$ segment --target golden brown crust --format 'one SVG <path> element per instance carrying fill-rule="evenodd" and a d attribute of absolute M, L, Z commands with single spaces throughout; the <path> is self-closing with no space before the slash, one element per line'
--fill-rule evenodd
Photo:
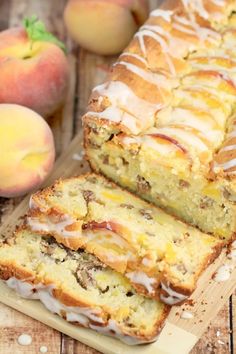
<path fill-rule="evenodd" d="M 200 276 L 215 259 L 219 256 L 222 251 L 223 248 L 222 245 L 217 244 L 213 249 L 212 253 L 205 259 L 202 265 L 201 270 L 200 268 L 198 272 L 196 272 L 195 277 L 196 283 Z M 183 287 L 179 286 L 177 286 L 168 281 L 168 275 L 167 277 L 163 276 L 162 280 L 162 284 L 163 283 L 169 286 L 169 288 L 170 288 L 178 293 L 185 295 L 188 297 L 193 293 L 193 291 L 189 291 L 189 289 L 184 289 Z M 164 289 L 160 289 L 160 294 L 168 295 Z M 182 305 L 186 300 L 186 299 L 176 304 L 177 305 Z"/>
<path fill-rule="evenodd" d="M 0 279 L 5 280 L 7 280 L 12 277 L 16 277 L 18 279 L 29 279 L 33 281 L 34 279 L 34 273 L 30 271 L 23 266 L 20 266 L 15 264 L 11 262 L 1 262 L 0 267 Z"/>

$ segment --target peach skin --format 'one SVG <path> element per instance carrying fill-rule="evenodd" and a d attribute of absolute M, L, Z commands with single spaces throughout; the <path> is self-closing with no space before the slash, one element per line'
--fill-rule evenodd
<path fill-rule="evenodd" d="M 69 0 L 64 12 L 64 20 L 69 33 L 76 42 L 83 47 L 95 53 L 105 55 L 118 54 L 127 46 L 134 34 L 147 18 L 148 14 L 148 4 L 147 0 Z"/>
<path fill-rule="evenodd" d="M 22 105 L 34 110 L 45 118 L 49 116 L 61 106 L 65 97 L 69 74 L 68 63 L 66 55 L 56 42 L 56 38 L 53 42 L 44 39 L 51 38 L 49 33 L 45 32 L 50 37 L 39 36 L 35 39 L 30 38 L 30 32 L 22 28 L 11 28 L 0 33 L 0 103 L 12 103 Z M 31 27 L 40 22 L 34 19 L 29 23 Z"/>
<path fill-rule="evenodd" d="M 44 119 L 35 112 L 23 106 L 12 104 L 0 104 L 0 196 L 5 197 L 16 197 L 27 193 L 38 188 L 50 172 L 53 166 L 55 157 L 55 152 L 53 136 L 50 128 Z"/>

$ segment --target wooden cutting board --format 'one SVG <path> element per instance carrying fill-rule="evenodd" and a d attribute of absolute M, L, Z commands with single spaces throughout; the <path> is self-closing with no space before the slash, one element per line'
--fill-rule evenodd
<path fill-rule="evenodd" d="M 20 299 L 18 295 L 6 287 L 4 283 L 0 281 L 0 301 L 5 304 L 14 308 L 90 346 L 104 353 L 111 354 L 131 354 L 135 353 L 150 354 L 184 354 L 189 352 L 204 332 L 211 321 L 233 292 L 236 285 L 236 267 L 233 271 L 229 280 L 225 282 L 218 283 L 212 280 L 212 276 L 219 266 L 223 264 L 227 259 L 224 252 L 204 273 L 201 277 L 198 283 L 198 287 L 188 303 L 178 307 L 173 307 L 164 327 L 157 341 L 153 344 L 142 346 L 130 347 L 113 338 L 109 338 L 86 329 L 82 329 L 67 323 L 57 316 L 50 313 L 36 300 L 28 300 Z M 82 134 L 78 134 L 72 141 L 64 154 L 57 161 L 53 172 L 44 185 L 45 186 L 52 184 L 58 178 L 73 176 L 81 174 L 89 170 L 88 164 L 83 160 L 82 145 Z M 21 221 L 28 208 L 29 197 L 26 197 L 12 213 L 0 229 L 0 235 L 10 235 Z M 193 314 L 193 318 L 187 319 L 181 318 L 181 314 L 185 310 L 189 311 Z"/>

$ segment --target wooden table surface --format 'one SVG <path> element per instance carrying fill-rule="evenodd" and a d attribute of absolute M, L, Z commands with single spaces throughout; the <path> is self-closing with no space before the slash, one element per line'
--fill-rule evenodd
<path fill-rule="evenodd" d="M 66 0 L 0 0 L 0 31 L 12 26 L 20 25 L 24 17 L 35 14 L 44 21 L 48 29 L 65 42 L 70 53 L 69 57 L 71 72 L 70 86 L 65 106 L 62 110 L 56 113 L 49 121 L 53 131 L 56 143 L 56 150 L 58 156 L 65 150 L 73 136 L 81 129 L 81 116 L 85 111 L 90 91 L 97 84 L 104 80 L 109 66 L 115 59 L 115 57 L 101 57 L 87 52 L 75 46 L 70 39 L 63 24 L 62 15 Z M 53 354 L 100 354 L 95 350 L 90 348 L 12 309 L 0 304 L 0 354 L 12 353 L 17 354 L 39 353 L 40 346 L 45 345 L 48 349 L 48 353 Z M 234 338 L 236 338 L 236 294 L 230 298 L 228 302 L 213 321 L 204 335 L 190 354 L 236 354 L 236 339 L 234 344 Z M 5 218 L 10 215 L 14 207 L 20 202 L 21 198 L 11 199 L 0 198 L 0 222 L 4 222 Z M 20 346 L 17 342 L 17 337 L 23 333 L 31 334 L 33 340 L 31 346 Z M 150 0 L 150 7 L 155 8 L 161 2 L 157 0 Z"/>

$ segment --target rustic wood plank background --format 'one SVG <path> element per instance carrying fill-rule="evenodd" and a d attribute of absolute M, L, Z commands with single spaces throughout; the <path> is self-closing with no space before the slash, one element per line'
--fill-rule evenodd
<path fill-rule="evenodd" d="M 90 92 L 93 87 L 104 80 L 109 66 L 115 59 L 114 57 L 101 57 L 87 52 L 75 46 L 68 36 L 63 23 L 62 16 L 66 0 L 0 0 L 0 31 L 12 26 L 20 25 L 24 17 L 35 14 L 44 21 L 48 29 L 65 42 L 70 53 L 69 57 L 71 73 L 70 85 L 65 107 L 50 118 L 49 122 L 53 131 L 56 143 L 56 150 L 58 156 L 65 150 L 73 136 L 81 130 L 81 116 L 85 110 Z M 40 346 L 45 345 L 48 349 L 48 353 L 53 354 L 100 354 L 96 351 L 14 310 L 0 304 L 0 354 L 12 353 L 16 354 L 39 353 Z M 236 354 L 236 346 L 233 341 L 236 336 L 236 293 L 224 307 L 211 324 L 207 331 L 190 354 Z M 21 198 L 9 199 L 0 198 L 0 222 L 4 222 L 5 218 L 10 215 L 15 206 L 20 202 Z M 20 346 L 17 342 L 17 337 L 23 333 L 31 334 L 33 340 L 31 345 L 26 347 Z M 150 0 L 150 7 L 155 9 L 161 1 Z"/>

